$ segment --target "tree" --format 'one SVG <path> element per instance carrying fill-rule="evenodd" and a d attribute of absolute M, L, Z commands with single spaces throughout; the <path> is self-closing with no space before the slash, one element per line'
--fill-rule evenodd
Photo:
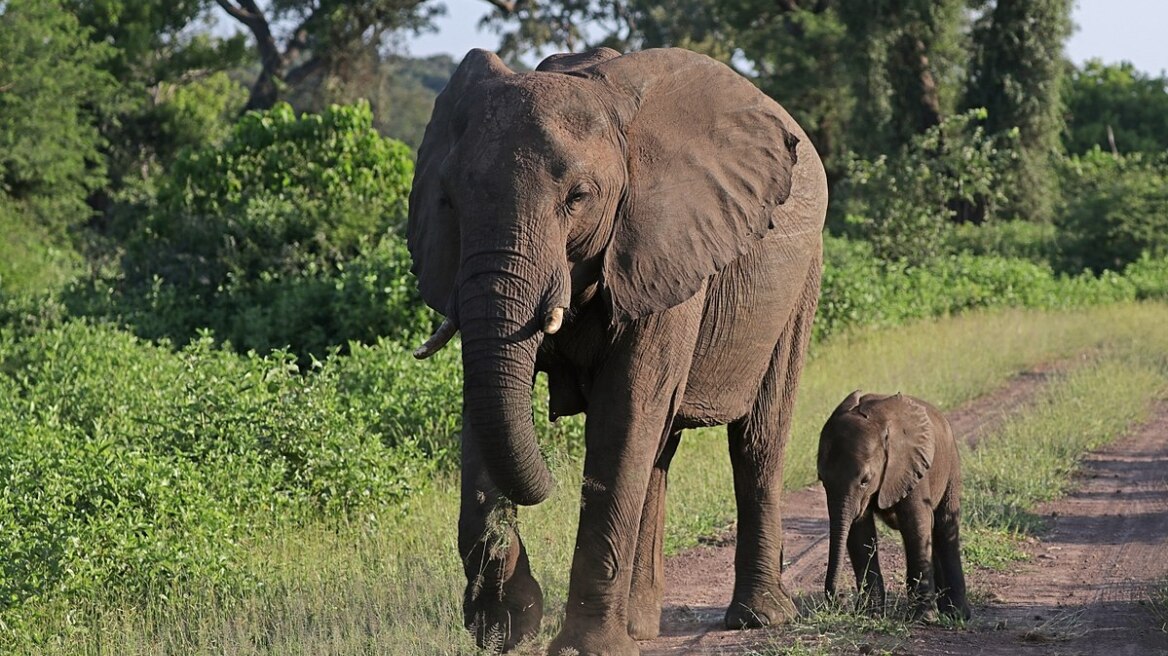
<path fill-rule="evenodd" d="M 104 142 L 103 155 L 110 182 L 90 195 L 89 204 L 109 219 L 121 206 L 149 200 L 155 178 L 183 148 L 199 147 L 226 135 L 227 126 L 242 105 L 238 85 L 227 78 L 224 72 L 241 66 L 248 54 L 244 35 L 220 39 L 190 27 L 208 18 L 209 0 L 63 0 L 63 4 L 87 28 L 90 42 L 109 49 L 110 56 L 102 62 L 102 68 L 116 84 L 116 102 L 105 105 L 98 113 L 98 123 Z"/>
<path fill-rule="evenodd" d="M 337 72 L 356 59 L 367 55 L 369 47 L 378 48 L 392 32 L 404 29 L 424 29 L 444 7 L 434 4 L 426 5 L 424 0 L 272 0 L 262 8 L 256 0 L 216 0 L 217 4 L 251 33 L 261 67 L 245 109 L 268 109 L 285 94 L 288 87 L 295 87 L 313 76 Z M 282 25 L 292 25 L 285 31 L 277 28 Z"/>
<path fill-rule="evenodd" d="M 87 30 L 57 0 L 7 0 L 0 4 L 0 203 L 15 203 L 30 220 L 60 238 L 68 228 L 84 223 L 91 213 L 85 203 L 87 195 L 105 182 L 105 166 L 100 151 L 101 142 L 93 111 L 110 103 L 114 80 L 101 68 L 112 55 L 111 47 L 90 42 Z"/>
<path fill-rule="evenodd" d="M 1168 77 L 1162 74 L 1154 77 L 1139 71 L 1129 62 L 1108 65 L 1095 58 L 1073 70 L 1066 80 L 1063 89 L 1067 113 L 1067 129 L 1063 135 L 1063 144 L 1069 153 L 1084 154 L 1096 147 L 1111 149 L 1113 143 L 1117 152 L 1161 152 L 1168 148 Z"/>
<path fill-rule="evenodd" d="M 1048 221 L 1052 218 L 1056 179 L 1050 158 L 1059 151 L 1059 135 L 1063 125 L 1060 107 L 1060 83 L 1064 68 L 1062 54 L 1063 43 L 1071 31 L 1071 0 L 996 0 L 975 22 L 972 33 L 974 53 L 964 104 L 970 108 L 983 107 L 987 110 L 986 129 L 992 134 L 1002 134 L 1017 127 L 1017 157 L 1007 178 L 1010 194 L 1006 214 L 1037 221 Z"/>
<path fill-rule="evenodd" d="M 849 129 L 849 147 L 864 157 L 892 152 L 904 146 L 914 137 L 939 124 L 944 116 L 952 112 L 955 89 L 960 82 L 957 63 L 962 55 L 960 38 L 965 0 L 837 0 L 839 17 L 846 29 L 844 50 L 856 106 Z"/>

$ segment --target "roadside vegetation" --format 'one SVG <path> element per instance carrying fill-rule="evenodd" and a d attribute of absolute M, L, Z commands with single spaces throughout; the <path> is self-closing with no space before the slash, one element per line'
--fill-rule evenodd
<path fill-rule="evenodd" d="M 302 402 L 285 404 L 270 422 L 284 415 L 320 418 L 307 424 L 318 436 L 290 431 L 288 443 L 321 443 L 317 458 L 262 452 L 237 440 L 226 456 L 207 453 L 217 463 L 215 480 L 239 485 L 236 504 L 216 514 L 197 504 L 208 496 L 182 495 L 186 512 L 204 515 L 186 549 L 194 555 L 219 556 L 222 569 L 177 570 L 171 561 L 138 560 L 143 579 L 136 588 L 116 576 L 60 594 L 42 594 L 9 611 L 9 647 L 16 652 L 74 654 L 113 649 L 128 655 L 162 652 L 307 654 L 344 653 L 468 653 L 472 643 L 460 628 L 461 566 L 452 546 L 457 514 L 456 484 L 449 465 L 437 465 L 402 503 L 388 504 L 362 494 L 395 473 L 378 445 L 367 460 L 338 436 L 373 432 L 351 415 L 309 410 L 337 392 L 326 390 L 353 359 L 382 359 L 391 353 L 373 348 L 327 362 L 308 376 L 277 375 L 268 388 L 277 394 L 299 389 Z M 1116 436 L 1145 412 L 1148 400 L 1168 386 L 1168 346 L 1154 328 L 1168 319 L 1168 308 L 1160 304 L 1125 304 L 1071 311 L 977 313 L 835 340 L 818 345 L 806 372 L 789 455 L 787 485 L 793 489 L 813 482 L 815 443 L 823 418 L 852 388 L 911 391 L 950 409 L 999 386 L 1012 373 L 1033 364 L 1086 354 L 1065 379 L 1060 379 L 1027 412 L 967 455 L 966 553 L 972 565 L 992 565 L 1010 556 L 1010 541 L 1035 527 L 1026 510 L 1058 488 L 1080 454 Z M 573 542 L 580 466 L 568 428 L 539 422 L 552 456 L 557 487 L 551 501 L 521 513 L 522 530 L 547 599 L 546 638 L 554 632 L 564 603 Z M 723 432 L 715 429 L 687 434 L 671 474 L 668 527 L 671 552 L 724 529 L 733 518 L 733 498 Z M 1004 479 L 1002 461 L 1017 461 L 1016 448 L 1027 448 L 1029 462 L 1048 473 Z M 320 462 L 291 476 L 265 478 L 248 472 L 292 471 L 291 462 Z M 179 463 L 189 457 L 169 443 L 157 447 Z M 359 471 L 369 479 L 346 489 L 343 474 Z M 127 469 L 104 463 L 113 480 L 127 480 Z M 350 505 L 343 513 L 320 509 L 330 502 Z M 228 551 L 215 539 L 235 534 Z M 177 541 L 182 522 L 167 519 Z M 209 368 L 218 354 L 206 354 L 201 366 Z M 352 454 L 352 468 L 333 454 Z M 807 621 L 831 624 L 830 615 Z M 432 375 L 417 369 L 411 380 Z M 360 410 L 356 399 L 349 399 L 350 411 Z M 239 376 L 241 388 L 256 381 Z M 135 408 L 123 399 L 127 418 Z M 144 460 L 139 451 L 125 460 Z M 338 420 L 345 430 L 328 430 Z M 378 369 L 377 380 L 392 380 Z"/>

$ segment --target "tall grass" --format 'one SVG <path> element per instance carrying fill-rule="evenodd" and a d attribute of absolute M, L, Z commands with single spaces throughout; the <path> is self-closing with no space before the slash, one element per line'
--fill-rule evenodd
<path fill-rule="evenodd" d="M 37 644 L 16 645 L 7 651 L 33 654 L 461 654 L 475 651 L 460 623 L 462 574 L 455 547 L 457 497 L 453 480 L 441 480 L 414 500 L 409 515 L 308 527 L 292 525 L 245 545 L 263 575 L 253 587 L 228 599 L 195 584 L 157 592 L 147 604 L 100 595 L 68 608 L 46 605 L 24 634 L 40 634 Z M 999 386 L 1012 374 L 1030 365 L 1092 350 L 1109 377 L 1145 359 L 1163 376 L 1168 305 L 1116 305 L 1071 312 L 1006 312 L 963 316 L 837 341 L 818 347 L 806 368 L 787 461 L 787 487 L 806 485 L 814 478 L 814 452 L 819 426 L 833 407 L 852 389 L 912 392 L 948 409 Z M 671 475 L 668 526 L 671 549 L 683 546 L 727 523 L 733 516 L 732 488 L 723 431 L 709 430 L 686 434 Z M 567 457 L 552 466 L 559 485 L 549 502 L 520 512 L 521 529 L 545 595 L 544 642 L 560 627 L 578 510 L 579 462 Z M 1118 426 L 1138 415 L 1139 403 L 1121 406 L 1106 424 Z M 1075 403 L 1067 398 L 1049 406 L 1053 415 L 1075 411 Z M 1076 394 L 1105 379 L 1083 379 Z M 1133 387 L 1147 392 L 1152 386 L 1133 378 Z"/>

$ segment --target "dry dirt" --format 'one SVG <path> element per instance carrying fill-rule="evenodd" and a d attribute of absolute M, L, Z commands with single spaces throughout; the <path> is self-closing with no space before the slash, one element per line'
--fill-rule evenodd
<path fill-rule="evenodd" d="M 1157 616 L 1147 602 L 1149 586 L 1168 580 L 1168 400 L 1158 405 L 1152 419 L 1128 436 L 1085 460 L 1077 492 L 1037 510 L 1048 519 L 1048 530 L 1024 546 L 1033 558 L 1002 573 L 967 567 L 967 580 L 974 605 L 974 619 L 963 628 L 914 626 L 910 635 L 888 641 L 874 635 L 872 644 L 860 644 L 850 653 L 868 653 L 891 647 L 895 654 L 932 655 L 953 654 L 1168 655 L 1168 634 L 1159 628 L 1168 618 Z M 733 585 L 733 534 L 667 560 L 667 590 L 661 637 L 640 643 L 643 655 L 779 653 L 798 638 L 782 628 L 756 631 L 725 631 L 720 627 Z M 784 501 L 785 557 L 784 581 L 802 606 L 820 603 L 827 556 L 827 515 L 823 490 L 815 486 L 787 494 Z M 1069 361 L 1037 368 L 1015 377 L 1008 385 L 949 414 L 956 435 L 973 443 L 997 427 L 1003 419 L 1032 400 L 1051 376 L 1057 376 L 1070 365 Z M 881 561 L 891 589 L 902 581 L 904 566 L 897 539 L 881 539 Z"/>

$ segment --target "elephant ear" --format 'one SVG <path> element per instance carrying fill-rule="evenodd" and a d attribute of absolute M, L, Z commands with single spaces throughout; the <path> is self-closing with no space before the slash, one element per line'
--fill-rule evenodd
<path fill-rule="evenodd" d="M 546 58 L 537 66 L 536 71 L 543 72 L 553 72 L 569 74 L 578 73 L 596 65 L 621 56 L 619 52 L 607 47 L 599 47 L 580 53 L 565 53 L 553 54 Z"/>
<path fill-rule="evenodd" d="M 927 473 L 933 460 L 935 445 L 932 423 L 924 406 L 910 398 L 899 394 L 863 404 L 868 410 L 870 415 L 885 426 L 887 460 L 878 498 L 878 506 L 882 509 L 889 508 L 906 497 Z"/>
<path fill-rule="evenodd" d="M 831 419 L 837 418 L 844 414 L 853 410 L 860 404 L 861 396 L 861 390 L 857 389 L 848 395 L 836 408 L 831 415 Z"/>
<path fill-rule="evenodd" d="M 817 471 L 821 473 L 825 470 L 829 454 L 834 441 L 836 432 L 844 429 L 842 422 L 848 413 L 856 409 L 860 402 L 861 396 L 861 391 L 857 389 L 847 396 L 832 413 L 821 431 L 817 459 Z"/>
<path fill-rule="evenodd" d="M 418 279 L 420 294 L 428 306 L 443 314 L 447 314 L 460 259 L 460 229 L 454 212 L 444 197 L 440 175 L 443 163 L 457 142 L 466 123 L 458 104 L 483 80 L 514 74 L 495 54 L 481 49 L 473 49 L 466 55 L 441 93 L 437 96 L 431 118 L 418 151 L 414 180 L 410 194 L 407 230 L 407 243 L 413 262 L 411 270 Z"/>
<path fill-rule="evenodd" d="M 629 182 L 604 263 L 603 278 L 612 305 L 614 321 L 632 319 L 680 304 L 697 292 L 708 277 L 719 271 L 774 228 L 798 231 L 802 226 L 775 226 L 776 209 L 790 194 L 798 138 L 788 130 L 785 111 L 742 76 L 709 57 L 680 49 L 653 49 L 610 59 L 593 67 L 589 76 L 607 83 L 629 105 L 619 110 L 625 139 Z"/>

